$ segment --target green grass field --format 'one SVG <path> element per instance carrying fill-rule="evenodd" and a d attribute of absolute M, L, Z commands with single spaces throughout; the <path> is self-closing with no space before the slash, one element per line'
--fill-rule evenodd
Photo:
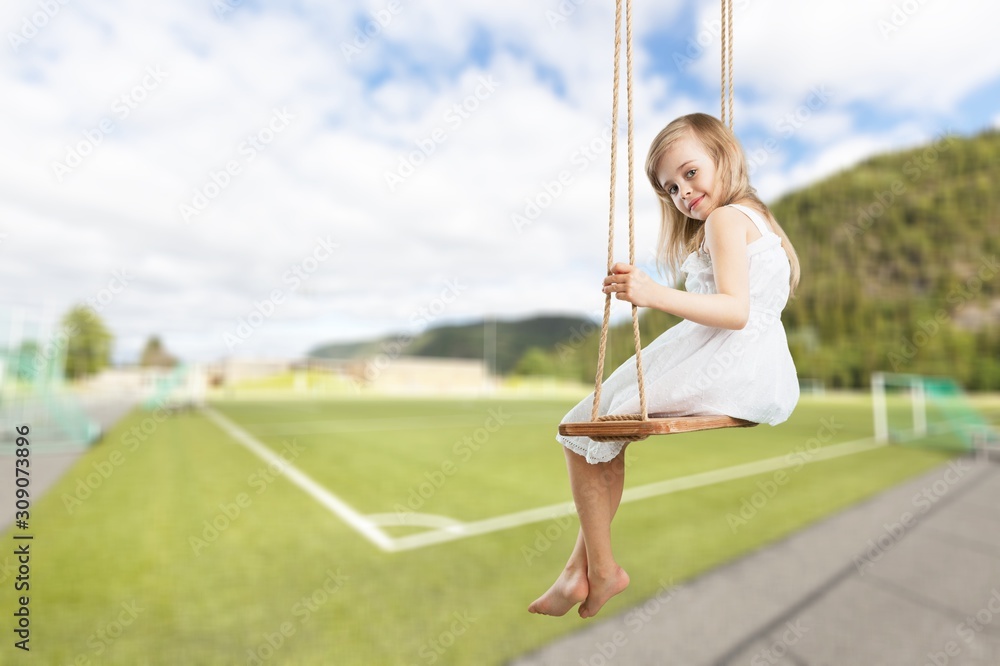
<path fill-rule="evenodd" d="M 153 413 L 136 410 L 81 459 L 31 510 L 31 659 L 12 647 L 13 558 L 9 547 L 0 558 L 4 624 L 0 663 L 86 664 L 498 664 L 586 625 L 573 611 L 562 619 L 530 615 L 526 606 L 550 585 L 563 565 L 576 537 L 576 516 L 555 518 L 396 552 L 382 550 L 284 476 L 269 473 L 266 464 L 202 413 L 179 413 L 157 423 Z M 342 399 L 321 401 L 217 402 L 212 407 L 331 492 L 360 515 L 393 513 L 401 507 L 469 523 L 571 500 L 562 448 L 554 439 L 557 422 L 576 401 Z M 738 528 L 729 519 L 775 475 L 769 472 L 622 504 L 613 528 L 616 557 L 631 575 L 632 586 L 605 606 L 598 618 L 620 612 L 662 591 L 664 583 L 680 583 L 949 460 L 953 452 L 890 446 L 788 468 L 787 481 Z M 721 430 L 650 439 L 629 446 L 626 488 L 870 437 L 872 429 L 871 404 L 866 395 L 803 396 L 791 420 L 779 426 Z M 424 532 L 427 528 L 404 525 L 379 528 L 391 540 Z"/>

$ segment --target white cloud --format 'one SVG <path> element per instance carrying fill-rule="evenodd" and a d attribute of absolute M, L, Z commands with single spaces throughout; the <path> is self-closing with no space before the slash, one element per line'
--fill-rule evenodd
<path fill-rule="evenodd" d="M 734 21 L 735 82 L 767 98 L 793 100 L 804 97 L 813 85 L 827 85 L 837 96 L 837 105 L 855 101 L 876 105 L 890 113 L 920 110 L 954 112 L 964 96 L 982 84 L 996 79 L 1000 68 L 1000 52 L 987 48 L 1000 17 L 1000 6 L 986 2 L 973 6 L 921 1 L 876 4 L 867 0 L 844 0 L 835 4 L 756 2 L 737 3 Z M 718 59 L 705 56 L 691 68 L 704 82 L 713 83 L 719 78 Z M 716 7 L 703 3 L 700 16 L 706 21 L 717 15 Z"/>

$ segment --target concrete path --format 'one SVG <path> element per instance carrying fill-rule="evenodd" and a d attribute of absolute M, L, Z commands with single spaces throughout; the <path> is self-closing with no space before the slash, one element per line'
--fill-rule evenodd
<path fill-rule="evenodd" d="M 34 503 L 73 466 L 86 449 L 68 450 L 47 452 L 40 446 L 37 452 L 33 452 L 30 461 L 30 491 Z M 100 424 L 103 432 L 108 432 L 136 403 L 136 397 L 124 394 L 97 397 L 85 396 L 80 398 L 81 406 L 88 415 Z M 6 530 L 11 524 L 15 515 L 14 455 L 9 448 L 0 454 L 0 503 L 0 531 Z M 0 427 L 12 432 L 14 424 L 2 423 Z"/>
<path fill-rule="evenodd" d="M 675 587 L 665 589 L 642 605 L 621 615 L 600 619 L 585 629 L 511 662 L 512 666 L 698 665 L 911 666 L 1000 665 L 1000 464 L 963 458 L 884 492 L 774 544 Z"/>

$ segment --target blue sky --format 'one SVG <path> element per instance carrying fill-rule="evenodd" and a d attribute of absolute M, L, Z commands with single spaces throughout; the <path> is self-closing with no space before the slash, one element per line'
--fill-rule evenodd
<path fill-rule="evenodd" d="M 287 3 L 187 0 L 166 5 L 112 0 L 45 3 L 15 0 L 0 9 L 5 42 L 0 57 L 5 102 L 0 108 L 0 306 L 51 324 L 74 303 L 94 302 L 116 337 L 115 360 L 132 361 L 149 335 L 160 334 L 169 350 L 190 360 L 301 355 L 316 343 L 408 332 L 439 323 L 554 312 L 599 317 L 606 245 L 613 4 L 608 0 L 527 0 L 506 3 L 390 2 Z M 1000 52 L 992 47 L 1000 6 L 922 1 L 809 3 L 786 0 L 735 0 L 736 131 L 749 155 L 757 155 L 753 181 L 766 201 L 807 185 L 878 153 L 929 143 L 945 129 L 968 135 L 1000 123 Z M 660 220 L 640 167 L 651 137 L 675 116 L 695 111 L 719 113 L 718 2 L 635 3 L 638 263 L 650 270 Z M 623 188 L 615 256 L 628 258 Z M 614 318 L 628 318 L 628 304 L 615 303 Z"/>

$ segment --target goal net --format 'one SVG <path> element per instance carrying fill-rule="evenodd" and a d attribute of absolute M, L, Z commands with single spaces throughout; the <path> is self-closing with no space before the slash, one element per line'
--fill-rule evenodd
<path fill-rule="evenodd" d="M 982 452 L 1000 446 L 1000 431 L 983 416 L 970 402 L 961 386 L 952 378 L 911 374 L 875 372 L 871 377 L 872 400 L 875 437 L 877 441 L 930 448 Z"/>
<path fill-rule="evenodd" d="M 63 378 L 66 355 L 67 332 L 53 326 L 48 318 L 22 308 L 12 309 L 2 308 L 0 312 L 0 454 L 9 453 L 16 446 L 15 427 L 28 426 L 35 442 L 32 449 L 53 452 L 86 448 L 98 439 L 101 433 L 100 425 L 89 417 L 81 407 L 78 397 L 68 390 Z"/>

